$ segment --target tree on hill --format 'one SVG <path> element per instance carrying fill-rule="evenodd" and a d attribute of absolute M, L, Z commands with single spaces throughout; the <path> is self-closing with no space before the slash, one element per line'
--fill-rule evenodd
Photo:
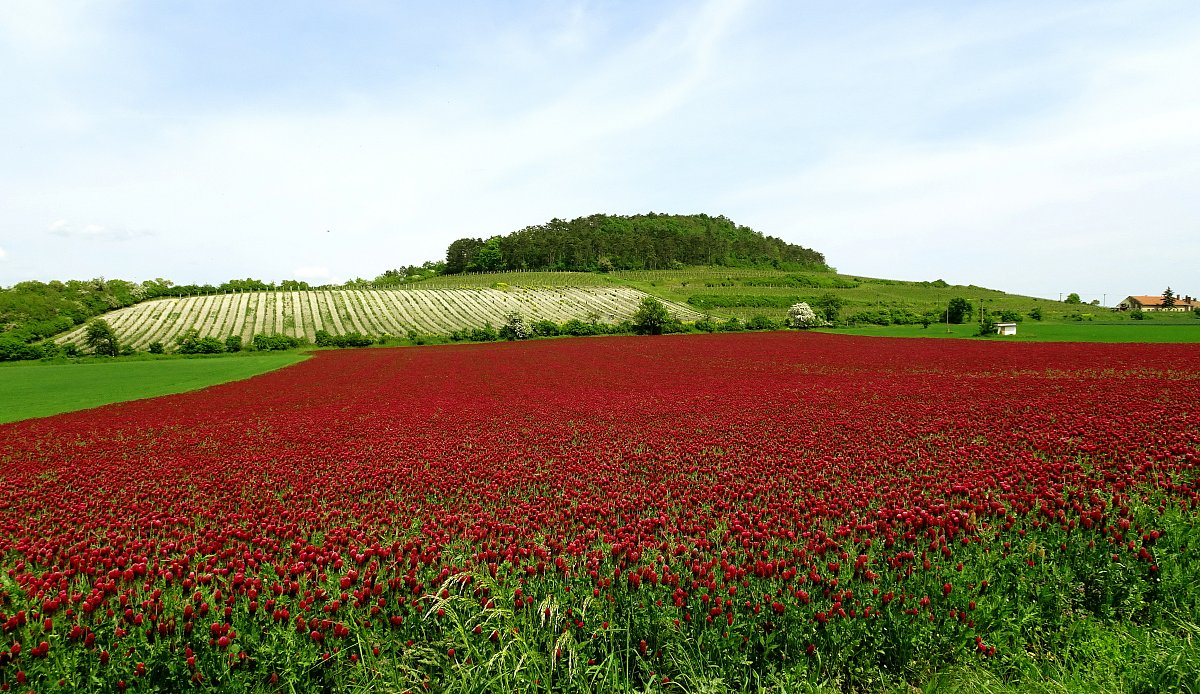
<path fill-rule="evenodd" d="M 1064 303 L 1069 304 L 1080 304 L 1082 303 L 1080 295 L 1077 293 L 1071 292 L 1064 301 Z"/>
<path fill-rule="evenodd" d="M 638 309 L 633 315 L 631 321 L 634 332 L 638 334 L 658 335 L 663 333 L 666 326 L 673 320 L 666 308 L 661 302 L 651 296 L 646 296 L 641 301 Z"/>
<path fill-rule="evenodd" d="M 546 223 L 488 239 L 466 238 L 455 240 L 447 249 L 445 274 L 455 274 L 471 271 L 537 270 L 600 271 L 627 269 L 663 269 L 686 265 L 764 266 L 801 269 L 827 269 L 823 255 L 819 252 L 780 240 L 736 224 L 722 216 L 694 215 L 663 215 L 651 213 L 644 215 L 620 216 L 599 214 L 567 221 L 554 219 Z"/>
<path fill-rule="evenodd" d="M 1174 307 L 1175 304 L 1176 296 L 1172 289 L 1168 286 L 1162 295 L 1162 306 L 1165 308 L 1169 308 Z"/>
<path fill-rule="evenodd" d="M 955 297 L 950 300 L 947 310 L 947 318 L 948 322 L 956 324 L 962 324 L 966 318 L 970 316 L 973 310 L 973 306 L 969 300 L 961 297 Z"/>
<path fill-rule="evenodd" d="M 112 328 L 105 320 L 97 318 L 89 321 L 86 326 L 85 343 L 96 355 L 117 356 L 121 353 L 118 339 Z"/>

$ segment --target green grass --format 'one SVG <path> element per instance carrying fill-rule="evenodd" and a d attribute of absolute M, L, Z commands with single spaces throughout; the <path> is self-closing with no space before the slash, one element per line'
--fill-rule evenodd
<path fill-rule="evenodd" d="M 1079 322 L 1058 323 L 1025 321 L 1018 324 L 1017 336 L 997 336 L 986 338 L 997 341 L 1033 342 L 1046 341 L 1071 342 L 1200 343 L 1200 319 L 1189 322 L 1164 320 L 1160 322 L 1144 321 L 1130 321 L 1125 323 Z M 842 334 L 871 336 L 936 338 L 941 337 L 967 338 L 975 336 L 979 327 L 974 322 L 960 325 L 931 324 L 927 329 L 917 325 L 867 326 L 826 330 Z"/>
<path fill-rule="evenodd" d="M 305 355 L 293 352 L 201 358 L 173 358 L 146 360 L 83 361 L 75 363 L 18 362 L 0 366 L 0 423 L 53 415 L 112 403 L 190 391 L 221 383 L 243 379 L 304 360 Z"/>

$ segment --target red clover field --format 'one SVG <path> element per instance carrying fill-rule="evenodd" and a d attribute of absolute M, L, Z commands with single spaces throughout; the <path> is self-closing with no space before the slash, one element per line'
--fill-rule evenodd
<path fill-rule="evenodd" d="M 751 334 L 604 338 L 322 352 L 290 368 L 206 390 L 0 426 L 0 689 L 7 691 L 732 691 L 813 687 L 870 691 L 927 682 L 948 671 L 981 673 L 1010 684 L 1076 667 L 1103 671 L 1105 642 L 1143 644 L 1109 681 L 1144 691 L 1195 688 L 1200 614 L 1200 350 L 1194 345 L 1119 345 L 871 338 L 792 332 Z"/>

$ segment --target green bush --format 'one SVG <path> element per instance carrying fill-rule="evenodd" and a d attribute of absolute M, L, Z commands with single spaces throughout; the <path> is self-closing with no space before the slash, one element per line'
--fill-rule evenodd
<path fill-rule="evenodd" d="M 759 315 L 751 318 L 746 324 L 747 330 L 778 330 L 783 328 L 782 324 L 766 316 Z"/>
<path fill-rule="evenodd" d="M 255 335 L 251 343 L 253 349 L 261 351 L 281 351 L 295 348 L 301 345 L 301 340 L 294 337 L 283 335 L 273 335 L 259 334 Z"/>
<path fill-rule="evenodd" d="M 1041 307 L 1036 306 L 1029 310 L 1028 314 L 1030 318 L 1036 321 L 1039 321 L 1043 320 L 1043 313 Z"/>
<path fill-rule="evenodd" d="M 483 327 L 477 328 L 473 328 L 468 331 L 469 339 L 476 342 L 482 342 L 495 341 L 499 339 L 499 335 L 496 330 L 492 327 L 490 323 L 486 323 Z"/>
<path fill-rule="evenodd" d="M 1136 320 L 1144 320 L 1145 316 L 1144 312 L 1140 309 L 1134 309 L 1130 314 L 1131 319 Z"/>
<path fill-rule="evenodd" d="M 958 324 L 962 324 L 971 314 L 973 310 L 973 306 L 969 300 L 961 297 L 955 297 L 950 300 L 947 310 L 947 319 L 949 323 Z"/>
<path fill-rule="evenodd" d="M 597 323 L 589 323 L 576 319 L 571 319 L 564 323 L 559 328 L 559 334 L 563 335 L 578 336 L 586 336 L 604 334 L 605 332 L 603 326 Z"/>
<path fill-rule="evenodd" d="M 243 347 L 242 338 L 238 335 L 229 335 L 225 341 L 225 350 L 230 353 L 240 352 Z"/>
<path fill-rule="evenodd" d="M 538 320 L 532 324 L 532 331 L 535 336 L 542 337 L 559 336 L 559 325 L 553 321 L 547 320 Z"/>
<path fill-rule="evenodd" d="M 642 297 L 639 307 L 635 312 L 631 320 L 633 331 L 638 334 L 649 335 L 663 334 L 667 325 L 674 320 L 662 302 L 650 296 Z"/>
<path fill-rule="evenodd" d="M 44 356 L 44 349 L 38 345 L 29 343 L 23 340 L 10 337 L 0 337 L 0 361 L 14 361 L 39 359 Z"/>
<path fill-rule="evenodd" d="M 165 347 L 163 343 L 159 341 L 155 341 L 150 343 L 147 348 L 148 352 L 152 354 L 165 354 Z"/>
<path fill-rule="evenodd" d="M 213 354 L 225 352 L 225 343 L 214 337 L 199 337 L 199 330 L 193 328 L 176 337 L 177 351 L 182 354 Z"/>

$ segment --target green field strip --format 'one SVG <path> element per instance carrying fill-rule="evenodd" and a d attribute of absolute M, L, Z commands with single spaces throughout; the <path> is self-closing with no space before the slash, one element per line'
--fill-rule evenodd
<path fill-rule="evenodd" d="M 108 404 L 184 392 L 246 378 L 305 360 L 306 355 L 288 352 L 280 353 L 198 358 L 179 358 L 62 364 L 20 363 L 0 365 L 0 423 L 87 409 Z"/>

